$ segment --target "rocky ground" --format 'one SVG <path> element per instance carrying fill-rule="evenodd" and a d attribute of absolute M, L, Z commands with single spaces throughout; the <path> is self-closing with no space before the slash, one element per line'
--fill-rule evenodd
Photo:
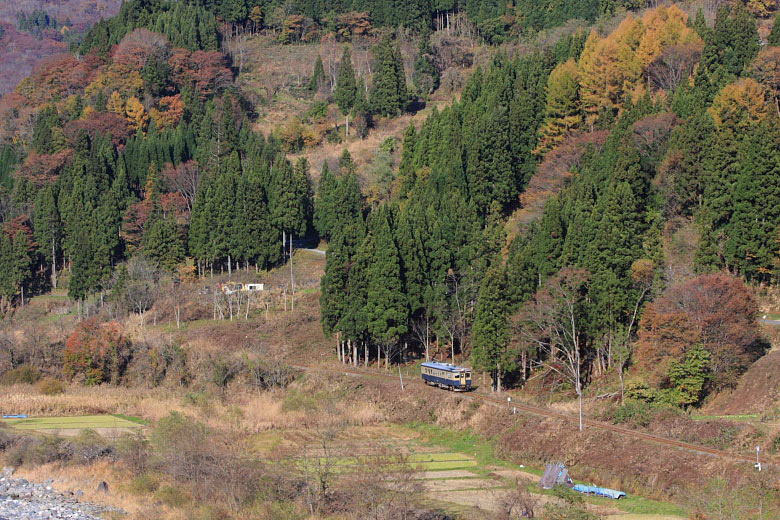
<path fill-rule="evenodd" d="M 42 483 L 33 483 L 21 478 L 13 479 L 13 468 L 3 468 L 0 478 L 0 520 L 29 520 L 52 519 L 91 520 L 100 520 L 99 514 L 109 511 L 118 511 L 114 509 L 78 501 L 83 494 L 79 489 L 73 493 L 63 494 L 52 487 L 53 479 Z M 104 482 L 100 484 L 107 492 L 107 487 Z"/>

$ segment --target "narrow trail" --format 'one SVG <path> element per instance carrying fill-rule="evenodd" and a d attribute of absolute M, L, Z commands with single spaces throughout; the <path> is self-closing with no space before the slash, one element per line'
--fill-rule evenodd
<path fill-rule="evenodd" d="M 583 426 L 616 433 L 620 435 L 687 450 L 700 454 L 718 457 L 735 462 L 755 463 L 755 457 L 737 454 L 714 448 L 683 442 L 657 435 L 643 432 L 588 418 L 583 418 Z M 391 373 L 383 373 L 359 369 L 347 366 L 339 367 L 330 366 L 324 367 L 317 367 L 301 365 L 293 365 L 294 368 L 304 371 L 327 371 L 343 373 L 348 376 L 370 379 L 374 378 L 399 381 L 399 376 Z M 576 426 L 579 420 L 577 416 L 572 415 L 542 407 L 512 401 L 511 406 L 517 409 L 518 413 L 523 413 L 570 422 Z M 482 401 L 506 409 L 508 404 L 505 398 L 500 398 L 472 391 L 467 393 L 446 393 L 462 399 L 469 399 Z M 423 387 L 432 392 L 446 392 L 445 390 L 431 387 L 416 379 L 404 379 L 404 386 Z M 761 466 L 767 467 L 769 462 L 765 457 Z"/>

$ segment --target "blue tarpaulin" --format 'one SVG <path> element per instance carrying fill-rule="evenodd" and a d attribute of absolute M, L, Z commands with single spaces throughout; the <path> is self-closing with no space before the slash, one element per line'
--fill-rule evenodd
<path fill-rule="evenodd" d="M 26 419 L 28 415 L 24 414 L 20 414 L 14 415 L 3 414 L 2 417 L 4 419 Z"/>
<path fill-rule="evenodd" d="M 589 494 L 606 497 L 614 499 L 619 499 L 626 496 L 625 492 L 610 489 L 593 486 L 589 486 L 578 484 L 573 487 L 573 490 L 585 494 Z"/>

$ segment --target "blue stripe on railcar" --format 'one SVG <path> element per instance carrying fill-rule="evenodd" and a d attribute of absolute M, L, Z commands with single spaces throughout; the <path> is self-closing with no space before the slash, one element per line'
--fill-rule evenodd
<path fill-rule="evenodd" d="M 447 385 L 451 385 L 457 387 L 461 387 L 459 379 L 449 379 L 427 374 L 422 374 L 422 379 L 426 381 Z M 465 386 L 470 386 L 471 380 L 467 378 Z"/>
<path fill-rule="evenodd" d="M 470 369 L 463 367 L 457 367 L 453 365 L 430 362 L 422 363 L 421 376 L 425 382 L 460 390 L 465 389 L 467 390 L 471 388 L 471 384 Z M 461 376 L 465 374 L 469 377 L 463 382 L 461 382 Z"/>

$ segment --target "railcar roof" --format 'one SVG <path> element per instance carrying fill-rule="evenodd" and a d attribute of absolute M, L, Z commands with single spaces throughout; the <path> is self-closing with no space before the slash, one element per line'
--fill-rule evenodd
<path fill-rule="evenodd" d="M 471 370 L 465 367 L 457 366 L 448 363 L 428 362 L 423 362 L 422 366 L 430 368 L 438 369 L 447 371 L 451 372 L 455 372 L 465 370 Z"/>

